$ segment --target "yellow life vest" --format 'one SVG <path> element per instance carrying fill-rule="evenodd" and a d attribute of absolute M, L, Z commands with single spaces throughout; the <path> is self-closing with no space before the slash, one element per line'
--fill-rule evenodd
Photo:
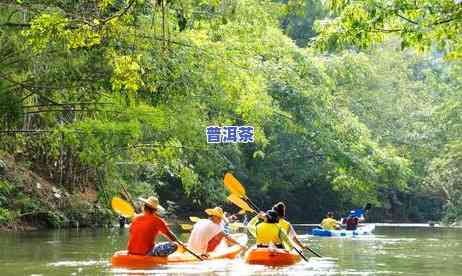
<path fill-rule="evenodd" d="M 256 243 L 260 245 L 268 245 L 271 243 L 275 245 L 280 244 L 281 244 L 281 240 L 279 236 L 280 232 L 280 228 L 279 228 L 278 224 L 262 222 L 256 225 Z"/>
<path fill-rule="evenodd" d="M 281 229 L 287 234 L 289 234 L 290 226 L 291 226 L 289 222 L 284 219 L 280 218 L 278 224 Z"/>
<path fill-rule="evenodd" d="M 290 234 L 289 232 L 290 232 L 291 225 L 287 220 L 280 218 L 278 224 L 278 225 L 285 235 L 284 235 L 282 240 L 284 248 L 291 251 L 292 247 L 291 243 L 288 238 Z"/>
<path fill-rule="evenodd" d="M 326 230 L 335 230 L 337 225 L 337 221 L 335 219 L 329 218 L 324 218 L 321 223 L 321 227 Z"/>

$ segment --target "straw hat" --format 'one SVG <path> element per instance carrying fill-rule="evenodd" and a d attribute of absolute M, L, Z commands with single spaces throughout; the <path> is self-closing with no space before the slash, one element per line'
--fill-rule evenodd
<path fill-rule="evenodd" d="M 138 199 L 148 206 L 152 208 L 157 210 L 164 211 L 165 209 L 161 206 L 159 205 L 159 201 L 157 197 L 152 196 L 147 199 L 139 197 L 141 198 Z"/>
<path fill-rule="evenodd" d="M 206 213 L 210 216 L 215 216 L 220 218 L 223 219 L 225 218 L 224 213 L 222 209 L 223 208 L 217 207 L 216 207 L 212 209 L 206 209 L 205 212 Z"/>

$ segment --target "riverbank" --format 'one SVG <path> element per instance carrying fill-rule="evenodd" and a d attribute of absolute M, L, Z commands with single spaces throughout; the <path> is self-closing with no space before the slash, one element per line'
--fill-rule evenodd
<path fill-rule="evenodd" d="M 15 160 L 10 156 L 3 154 L 0 157 L 0 230 L 7 231 L 19 231 L 49 228 L 78 227 L 99 227 L 108 223 L 112 220 L 113 214 L 106 206 L 99 201 L 97 191 L 93 185 L 88 185 L 71 192 L 64 188 L 52 183 L 29 168 L 27 163 Z"/>
<path fill-rule="evenodd" d="M 116 216 L 110 208 L 109 196 L 98 190 L 96 184 L 90 183 L 76 185 L 71 191 L 65 187 L 57 184 L 42 175 L 28 162 L 15 159 L 9 155 L 0 152 L 0 231 L 27 231 L 31 230 L 55 228 L 89 227 L 93 228 L 111 226 L 116 222 Z M 169 221 L 182 222 L 182 218 L 197 214 L 201 216 L 203 211 L 179 208 L 172 213 L 176 215 L 169 216 Z M 312 226 L 307 224 L 301 224 L 305 226 Z M 456 224 L 450 226 L 461 226 Z"/>
<path fill-rule="evenodd" d="M 111 195 L 99 190 L 95 183 L 74 184 L 72 191 L 65 187 L 44 176 L 36 169 L 37 165 L 33 166 L 29 162 L 16 159 L 11 156 L 0 151 L 0 231 L 14 232 L 62 228 L 95 228 L 112 227 L 117 221 L 117 216 L 110 207 Z M 202 216 L 204 211 L 185 208 L 171 211 L 168 216 L 170 222 L 178 224 L 187 220 L 189 216 L 194 215 Z M 173 203 L 166 200 L 167 208 Z"/>

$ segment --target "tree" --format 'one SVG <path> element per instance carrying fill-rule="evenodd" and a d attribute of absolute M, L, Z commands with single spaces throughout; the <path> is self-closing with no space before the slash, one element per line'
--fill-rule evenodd
<path fill-rule="evenodd" d="M 400 38 L 402 48 L 414 47 L 420 50 L 432 49 L 436 47 L 445 53 L 447 57 L 457 59 L 461 57 L 462 49 L 462 38 L 459 30 L 462 23 L 462 6 L 452 0 L 432 1 L 434 0 L 414 1 L 409 0 L 397 1 L 375 0 L 371 1 L 367 0 L 356 1 L 344 0 L 328 0 L 327 5 L 331 11 L 332 17 L 318 22 L 317 30 L 320 34 L 316 39 L 317 46 L 322 49 L 329 49 L 356 46 L 360 48 L 366 48 L 384 41 L 385 35 L 392 34 Z"/>
<path fill-rule="evenodd" d="M 449 223 L 459 221 L 462 216 L 462 153 L 462 141 L 456 141 L 447 145 L 442 154 L 432 160 L 428 170 L 428 175 L 426 179 L 427 185 L 433 190 L 440 191 L 446 200 L 446 210 L 445 221 Z"/>

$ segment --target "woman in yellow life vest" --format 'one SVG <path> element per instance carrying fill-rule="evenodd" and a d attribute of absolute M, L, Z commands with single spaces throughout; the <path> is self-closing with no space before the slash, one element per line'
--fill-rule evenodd
<path fill-rule="evenodd" d="M 322 220 L 320 225 L 323 229 L 328 230 L 333 230 L 341 228 L 337 225 L 340 224 L 334 219 L 334 215 L 333 212 L 328 212 L 326 218 L 325 218 Z"/>
<path fill-rule="evenodd" d="M 281 229 L 283 230 L 287 237 L 288 237 L 302 249 L 306 249 L 306 248 L 300 241 L 297 237 L 296 233 L 293 227 L 290 223 L 290 222 L 285 219 L 286 210 L 286 206 L 283 202 L 279 202 L 274 205 L 272 209 L 278 214 L 279 220 L 278 224 Z M 284 242 L 284 247 L 285 245 L 286 249 L 291 249 L 292 247 L 289 242 Z"/>
<path fill-rule="evenodd" d="M 277 213 L 273 210 L 269 210 L 265 213 L 262 213 L 254 217 L 248 224 L 248 228 L 250 233 L 255 236 L 256 240 L 257 247 L 268 247 L 272 245 L 278 248 L 283 248 L 282 242 L 281 231 L 282 231 L 278 224 L 279 219 Z"/>

